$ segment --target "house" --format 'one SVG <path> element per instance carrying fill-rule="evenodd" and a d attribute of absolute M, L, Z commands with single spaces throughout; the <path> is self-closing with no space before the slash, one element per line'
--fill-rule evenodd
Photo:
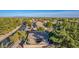
<path fill-rule="evenodd" d="M 43 32 L 37 31 L 34 31 L 30 32 L 28 36 L 28 40 L 30 41 L 30 44 L 34 44 L 42 42 L 42 41 L 47 42 L 48 42 L 48 32 L 43 31 L 45 32 Z"/>

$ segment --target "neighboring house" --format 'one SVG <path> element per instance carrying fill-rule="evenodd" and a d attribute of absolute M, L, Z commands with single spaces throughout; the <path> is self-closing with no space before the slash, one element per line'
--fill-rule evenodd
<path fill-rule="evenodd" d="M 31 28 L 28 26 L 26 26 L 25 31 L 31 31 Z"/>
<path fill-rule="evenodd" d="M 25 30 L 26 26 L 26 22 L 23 22 L 20 29 L 19 28 L 20 31 Z"/>
<path fill-rule="evenodd" d="M 37 22 L 36 23 L 37 28 L 40 28 L 41 27 L 45 29 L 44 23 L 39 21 Z"/>
<path fill-rule="evenodd" d="M 56 22 L 62 24 L 64 22 L 61 20 L 59 20 Z"/>
<path fill-rule="evenodd" d="M 53 20 L 52 23 L 52 24 L 56 24 L 57 22 L 57 20 Z"/>

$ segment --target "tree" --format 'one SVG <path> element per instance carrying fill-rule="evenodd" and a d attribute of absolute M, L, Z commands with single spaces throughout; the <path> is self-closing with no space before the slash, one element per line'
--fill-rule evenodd
<path fill-rule="evenodd" d="M 52 21 L 51 23 L 50 21 L 46 23 L 45 26 L 48 27 L 52 27 Z"/>
<path fill-rule="evenodd" d="M 44 31 L 44 28 L 40 27 L 36 29 L 38 30 L 36 31 Z"/>

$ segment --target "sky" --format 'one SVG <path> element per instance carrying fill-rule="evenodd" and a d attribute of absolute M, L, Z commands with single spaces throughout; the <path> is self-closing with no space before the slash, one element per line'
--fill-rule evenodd
<path fill-rule="evenodd" d="M 23 17 L 21 16 L 26 17 L 79 17 L 79 10 L 0 10 L 0 17 Z"/>

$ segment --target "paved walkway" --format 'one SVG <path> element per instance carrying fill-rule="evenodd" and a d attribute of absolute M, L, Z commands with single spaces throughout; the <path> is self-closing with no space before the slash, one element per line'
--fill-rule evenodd
<path fill-rule="evenodd" d="M 33 36 L 35 34 L 32 33 L 28 35 L 28 38 L 29 44 L 34 45 L 32 44 L 36 44 L 35 40 L 33 39 L 37 39 Z"/>
<path fill-rule="evenodd" d="M 24 48 L 46 48 L 48 46 L 46 45 L 24 45 Z"/>

